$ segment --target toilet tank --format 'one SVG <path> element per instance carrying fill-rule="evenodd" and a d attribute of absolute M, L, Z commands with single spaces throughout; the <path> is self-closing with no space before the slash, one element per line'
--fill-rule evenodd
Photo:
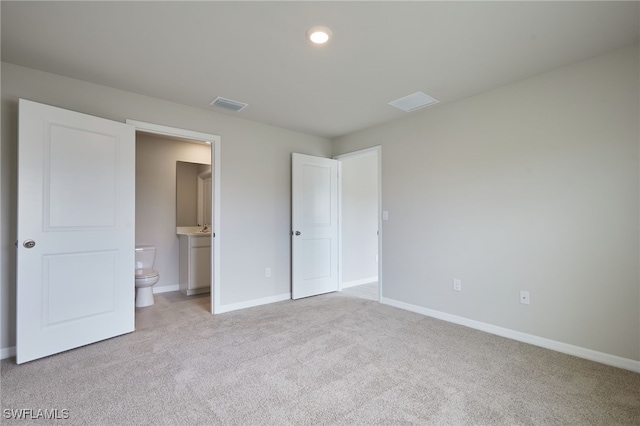
<path fill-rule="evenodd" d="M 155 258 L 156 248 L 153 246 L 136 246 L 135 251 L 135 269 L 153 269 Z"/>

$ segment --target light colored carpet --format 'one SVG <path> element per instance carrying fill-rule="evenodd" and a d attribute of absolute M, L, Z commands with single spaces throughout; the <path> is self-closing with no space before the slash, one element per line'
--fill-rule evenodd
<path fill-rule="evenodd" d="M 6 420 L 4 409 L 67 409 L 70 417 L 54 424 L 95 425 L 416 425 L 502 424 L 613 425 L 640 424 L 640 375 L 407 312 L 371 301 L 335 293 L 296 301 L 289 301 L 213 316 L 206 314 L 174 314 L 168 323 L 18 366 L 11 360 L 2 361 L 2 424 L 49 424 L 43 421 Z"/>
<path fill-rule="evenodd" d="M 377 281 L 373 283 L 365 284 L 346 288 L 342 290 L 341 294 L 344 295 L 377 301 L 379 300 L 379 285 Z"/>

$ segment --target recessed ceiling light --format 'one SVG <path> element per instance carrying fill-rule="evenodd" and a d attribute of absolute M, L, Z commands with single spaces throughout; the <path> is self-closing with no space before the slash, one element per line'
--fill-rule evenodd
<path fill-rule="evenodd" d="M 309 41 L 315 44 L 324 44 L 331 38 L 332 34 L 331 30 L 329 28 L 322 26 L 316 26 L 309 28 L 306 32 L 306 36 Z"/>

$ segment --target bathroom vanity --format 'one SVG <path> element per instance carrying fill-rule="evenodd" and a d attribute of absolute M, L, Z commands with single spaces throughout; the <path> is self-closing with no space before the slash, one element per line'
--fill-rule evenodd
<path fill-rule="evenodd" d="M 200 293 L 205 293 L 210 291 L 211 277 L 211 232 L 202 232 L 200 227 L 178 227 L 177 231 L 179 239 L 179 287 L 180 291 L 188 296 Z"/>

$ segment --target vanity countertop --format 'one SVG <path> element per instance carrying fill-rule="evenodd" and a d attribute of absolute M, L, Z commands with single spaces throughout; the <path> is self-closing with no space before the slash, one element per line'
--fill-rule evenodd
<path fill-rule="evenodd" d="M 196 236 L 211 236 L 211 228 L 209 227 L 208 231 L 204 232 L 202 231 L 203 227 L 193 226 L 189 226 L 185 227 L 177 227 L 175 232 L 179 235 Z"/>

